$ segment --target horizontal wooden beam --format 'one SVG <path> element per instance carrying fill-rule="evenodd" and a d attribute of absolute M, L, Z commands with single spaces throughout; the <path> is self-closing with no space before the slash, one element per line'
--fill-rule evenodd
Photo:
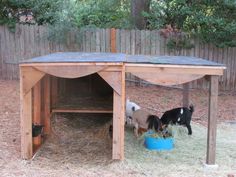
<path fill-rule="evenodd" d="M 209 66 L 202 66 L 184 65 L 172 65 L 154 64 L 131 64 L 127 63 L 125 64 L 126 72 L 134 73 L 138 72 L 147 73 L 160 73 L 167 74 L 165 73 L 174 74 L 191 74 L 210 75 L 223 75 L 224 68 L 225 70 L 226 68 L 225 67 Z"/>
<path fill-rule="evenodd" d="M 56 66 L 34 66 L 34 68 L 45 73 L 58 77 L 65 78 L 76 78 L 86 76 L 100 71 L 106 68 L 107 67 L 102 65 L 98 66 L 88 66 L 84 65 L 84 66 L 77 65 L 73 66 L 74 65 L 67 66 L 60 65 Z"/>
<path fill-rule="evenodd" d="M 132 74 L 142 79 L 151 83 L 161 85 L 168 86 L 177 85 L 189 82 L 195 80 L 196 80 L 204 76 L 205 75 L 187 74 L 177 74 L 159 73 L 146 73 L 136 72 Z"/>
<path fill-rule="evenodd" d="M 75 109 L 69 108 L 71 109 L 65 108 L 54 108 L 56 109 L 52 109 L 52 113 L 113 113 L 113 110 L 103 109 L 104 110 L 89 109 Z"/>

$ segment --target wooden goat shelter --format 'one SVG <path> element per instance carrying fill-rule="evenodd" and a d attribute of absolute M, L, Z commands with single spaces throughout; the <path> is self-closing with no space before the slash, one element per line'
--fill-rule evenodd
<path fill-rule="evenodd" d="M 179 56 L 165 56 L 161 57 L 136 55 L 128 55 L 117 53 L 92 53 L 67 52 L 63 53 L 56 53 L 45 56 L 38 57 L 25 61 L 20 64 L 20 85 L 21 107 L 21 157 L 24 159 L 30 159 L 41 143 L 41 138 L 32 138 L 32 123 L 44 125 L 44 134 L 50 134 L 50 118 L 54 112 L 100 113 L 106 113 L 113 114 L 113 124 L 112 159 L 124 159 L 124 127 L 125 105 L 125 73 L 128 72 L 140 78 L 156 84 L 165 85 L 174 85 L 183 84 L 206 76 L 210 83 L 209 94 L 208 134 L 207 151 L 207 164 L 215 164 L 215 148 L 216 126 L 218 88 L 218 77 L 223 74 L 224 66 L 220 64 L 198 58 Z"/>

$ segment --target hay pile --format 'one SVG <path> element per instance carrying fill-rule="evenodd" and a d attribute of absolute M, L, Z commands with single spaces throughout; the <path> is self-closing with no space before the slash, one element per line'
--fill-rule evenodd
<path fill-rule="evenodd" d="M 236 167 L 234 162 L 236 158 L 236 141 L 231 141 L 236 139 L 234 126 L 226 125 L 218 131 L 217 144 L 217 157 L 216 162 L 220 167 L 217 171 L 209 172 L 204 170 L 203 166 L 206 158 L 206 128 L 198 124 L 192 124 L 193 132 L 193 136 L 188 136 L 186 127 L 178 126 L 173 126 L 175 145 L 174 150 L 170 151 L 151 151 L 146 149 L 143 145 L 143 138 L 136 139 L 131 128 L 126 128 L 125 137 L 125 160 L 122 162 L 111 160 L 111 151 L 108 131 L 104 131 L 110 123 L 110 117 L 96 117 L 85 115 L 79 116 L 75 114 L 62 114 L 54 117 L 52 121 L 53 129 L 53 133 L 36 156 L 32 163 L 43 163 L 50 164 L 48 168 L 52 168 L 60 171 L 61 176 L 66 176 L 69 174 L 71 176 L 155 176 L 223 176 L 236 171 Z M 67 170 L 61 171 L 61 168 Z"/>
<path fill-rule="evenodd" d="M 107 128 L 111 121 L 109 116 L 91 116 L 79 114 L 58 114 L 52 120 L 52 134 L 43 145 L 32 161 L 23 161 L 18 157 L 14 157 L 10 160 L 5 159 L 4 163 L 0 163 L 1 167 L 0 172 L 2 176 L 32 176 L 36 177 L 47 176 L 53 177 L 62 176 L 69 177 L 80 176 L 85 177 L 102 176 L 106 177 L 121 176 L 133 177 L 150 176 L 176 177 L 181 176 L 215 176 L 225 176 L 230 173 L 236 173 L 236 153 L 235 149 L 236 145 L 236 126 L 228 124 L 218 127 L 217 142 L 217 147 L 216 162 L 219 166 L 218 171 L 209 172 L 204 170 L 203 165 L 206 155 L 206 128 L 198 124 L 192 123 L 193 135 L 187 136 L 187 129 L 184 127 L 174 127 L 175 148 L 171 151 L 149 151 L 143 145 L 143 138 L 135 139 L 132 128 L 126 128 L 125 135 L 125 161 L 115 161 L 111 160 L 112 151 L 110 147 L 110 142 Z M 2 153 L 6 154 L 7 149 L 1 149 Z"/>
<path fill-rule="evenodd" d="M 103 159 L 111 159 L 111 146 L 112 140 L 109 135 L 109 127 L 112 123 L 112 119 L 111 115 L 102 114 L 98 115 L 90 114 L 56 114 L 52 120 L 52 132 L 47 139 L 46 143 L 40 151 L 44 156 L 56 158 L 56 160 L 66 163 L 69 161 L 73 163 L 88 163 L 89 161 L 93 161 L 93 163 L 99 163 Z"/>
<path fill-rule="evenodd" d="M 132 166 L 136 166 L 138 172 L 144 174 L 147 176 L 215 176 L 225 176 L 229 173 L 236 173 L 236 131 L 236 127 L 228 124 L 228 125 L 223 124 L 219 128 L 217 132 L 217 143 L 216 162 L 219 166 L 218 170 L 213 172 L 205 171 L 203 167 L 206 157 L 207 132 L 206 128 L 196 123 L 192 123 L 193 135 L 189 136 L 187 132 L 187 128 L 180 126 L 173 126 L 173 129 L 175 145 L 174 149 L 171 151 L 152 151 L 148 150 L 143 147 L 143 138 L 139 139 L 139 141 L 133 141 L 132 130 L 128 130 L 126 134 L 126 152 L 126 161 Z"/>

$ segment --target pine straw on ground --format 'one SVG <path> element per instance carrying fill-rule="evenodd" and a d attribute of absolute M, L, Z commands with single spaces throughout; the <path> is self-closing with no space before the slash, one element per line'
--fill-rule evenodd
<path fill-rule="evenodd" d="M 126 128 L 125 135 L 125 160 L 120 162 L 111 160 L 111 151 L 109 135 L 107 135 L 107 128 L 109 124 L 109 116 L 94 117 L 85 115 L 71 114 L 58 114 L 53 117 L 52 122 L 52 133 L 32 160 L 26 161 L 20 159 L 20 132 L 19 97 L 19 83 L 16 81 L 0 81 L 0 147 L 0 176 L 89 176 L 155 176 L 227 176 L 227 174 L 236 174 L 236 125 L 222 122 L 235 121 L 236 119 L 235 107 L 236 103 L 236 96 L 232 93 L 221 93 L 219 96 L 219 122 L 217 136 L 216 162 L 219 166 L 219 169 L 215 171 L 207 171 L 202 167 L 206 157 L 206 128 L 201 124 L 206 125 L 208 97 L 206 91 L 192 90 L 190 93 L 190 100 L 195 106 L 196 110 L 193 116 L 193 135 L 188 137 L 186 128 L 180 127 L 176 127 L 175 142 L 175 146 L 174 150 L 166 152 L 147 151 L 143 145 L 143 139 L 135 139 L 130 128 Z M 153 87 L 143 88 L 127 87 L 127 95 L 146 109 L 160 116 L 166 110 L 181 105 L 181 91 L 174 89 L 165 89 L 158 87 Z"/>

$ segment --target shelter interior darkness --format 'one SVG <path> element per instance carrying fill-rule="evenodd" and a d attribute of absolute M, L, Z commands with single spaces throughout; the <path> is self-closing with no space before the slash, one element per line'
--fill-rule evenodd
<path fill-rule="evenodd" d="M 88 110 L 92 109 L 99 110 L 111 110 L 112 112 L 113 104 L 113 90 L 110 86 L 110 85 L 105 82 L 98 74 L 93 74 L 79 78 L 71 79 L 60 78 L 58 81 L 58 98 L 59 98 L 52 107 L 52 109 L 77 109 Z"/>

